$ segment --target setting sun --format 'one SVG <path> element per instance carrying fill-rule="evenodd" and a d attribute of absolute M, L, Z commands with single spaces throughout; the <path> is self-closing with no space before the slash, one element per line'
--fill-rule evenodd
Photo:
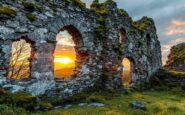
<path fill-rule="evenodd" d="M 74 63 L 74 60 L 69 57 L 58 57 L 60 58 L 55 58 L 55 60 L 54 61 L 59 63 L 64 64 Z"/>
<path fill-rule="evenodd" d="M 54 54 L 54 68 L 55 78 L 62 78 L 67 79 L 71 77 L 74 73 L 76 59 L 76 55 L 75 48 L 74 49 L 75 44 L 73 40 L 72 41 L 72 36 L 67 32 L 69 31 L 63 30 L 65 31 L 61 31 L 58 33 L 56 38 L 57 42 Z"/>

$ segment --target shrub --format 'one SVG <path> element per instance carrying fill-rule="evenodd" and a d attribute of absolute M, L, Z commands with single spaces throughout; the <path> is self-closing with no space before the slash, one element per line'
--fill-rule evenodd
<path fill-rule="evenodd" d="M 35 15 L 31 14 L 26 14 L 27 19 L 32 22 L 36 20 L 37 18 Z"/>
<path fill-rule="evenodd" d="M 36 102 L 36 97 L 30 95 L 24 92 L 18 92 L 16 93 L 11 95 L 10 100 L 11 98 L 11 102 L 9 102 L 10 104 L 12 102 L 16 104 L 14 105 L 20 106 L 18 107 L 22 107 L 29 110 L 32 110 Z"/>
<path fill-rule="evenodd" d="M 137 21 L 133 22 L 133 26 L 142 31 L 146 30 L 147 27 L 154 24 L 154 23 L 153 19 L 147 17 L 143 17 L 143 18 Z"/>
<path fill-rule="evenodd" d="M 118 9 L 119 14 L 123 16 L 129 16 L 127 12 L 126 11 L 122 9 Z"/>
<path fill-rule="evenodd" d="M 179 80 L 184 79 L 185 75 L 185 72 L 179 72 L 170 70 L 165 68 L 162 68 L 158 70 L 150 79 L 150 83 L 152 88 L 159 90 L 172 90 L 173 88 L 180 88 L 182 90 L 184 89 L 184 85 L 182 85 L 179 81 Z M 173 91 L 178 90 L 176 89 Z"/>
<path fill-rule="evenodd" d="M 16 15 L 16 11 L 8 7 L 0 6 L 0 14 L 12 15 Z"/>
<path fill-rule="evenodd" d="M 99 9 L 99 0 L 94 0 L 91 5 L 90 4 L 91 9 Z"/>
<path fill-rule="evenodd" d="M 36 97 L 30 95 L 24 92 L 20 92 L 14 93 L 15 94 L 9 92 L 2 89 L 0 89 L 0 95 L 1 93 L 0 98 L 0 103 L 11 105 L 13 105 L 25 108 L 26 109 L 31 110 L 33 109 L 35 104 L 36 104 Z"/>
<path fill-rule="evenodd" d="M 25 109 L 21 108 L 15 107 L 4 105 L 0 105 L 0 114 L 3 115 L 16 115 L 20 114 L 23 115 L 27 115 L 27 113 Z"/>
<path fill-rule="evenodd" d="M 91 96 L 90 96 L 85 100 L 89 103 L 90 102 L 98 102 L 102 103 L 106 100 L 105 99 L 103 96 L 99 96 L 93 95 Z"/>
<path fill-rule="evenodd" d="M 50 102 L 46 101 L 40 101 L 42 102 L 38 102 L 37 106 L 41 109 L 52 109 L 53 107 L 53 106 Z"/>

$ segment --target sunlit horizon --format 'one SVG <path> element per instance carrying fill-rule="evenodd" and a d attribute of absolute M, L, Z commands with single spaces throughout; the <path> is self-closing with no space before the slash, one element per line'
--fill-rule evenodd
<path fill-rule="evenodd" d="M 75 47 L 74 49 L 75 44 L 73 40 L 72 41 L 72 36 L 67 32 L 69 31 L 64 31 L 66 30 L 62 31 L 58 33 L 56 38 L 57 42 L 57 43 L 54 54 L 54 69 L 55 77 L 58 78 L 68 78 L 72 75 L 73 75 L 75 67 L 76 56 Z"/>
<path fill-rule="evenodd" d="M 66 64 L 74 63 L 74 60 L 72 58 L 68 57 L 57 57 L 59 58 L 55 58 L 54 61 L 55 63 L 59 63 L 67 65 Z"/>

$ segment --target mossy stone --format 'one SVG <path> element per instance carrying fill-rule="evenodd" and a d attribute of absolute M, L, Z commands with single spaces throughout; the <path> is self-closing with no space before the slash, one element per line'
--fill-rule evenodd
<path fill-rule="evenodd" d="M 37 18 L 35 15 L 31 14 L 26 14 L 27 19 L 32 22 L 36 20 Z"/>
<path fill-rule="evenodd" d="M 32 11 L 36 10 L 35 9 L 35 4 L 31 2 L 23 2 L 22 5 L 23 5 L 25 9 Z"/>
<path fill-rule="evenodd" d="M 0 6 L 0 14 L 11 15 L 16 15 L 16 11 L 12 9 L 9 7 Z"/>

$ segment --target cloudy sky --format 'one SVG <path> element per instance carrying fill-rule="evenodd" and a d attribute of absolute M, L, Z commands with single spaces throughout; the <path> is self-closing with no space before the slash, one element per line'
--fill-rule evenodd
<path fill-rule="evenodd" d="M 162 46 L 163 56 L 163 61 L 164 63 L 169 52 L 171 46 L 172 46 L 179 43 L 185 42 L 185 0 L 114 0 L 116 1 L 119 8 L 122 8 L 126 10 L 133 19 L 133 20 L 137 20 L 144 16 L 152 17 L 154 20 L 156 24 L 158 33 L 158 36 Z M 90 5 L 93 0 L 81 0 L 83 1 L 87 4 L 87 8 Z M 100 0 L 102 2 L 106 0 Z"/>

